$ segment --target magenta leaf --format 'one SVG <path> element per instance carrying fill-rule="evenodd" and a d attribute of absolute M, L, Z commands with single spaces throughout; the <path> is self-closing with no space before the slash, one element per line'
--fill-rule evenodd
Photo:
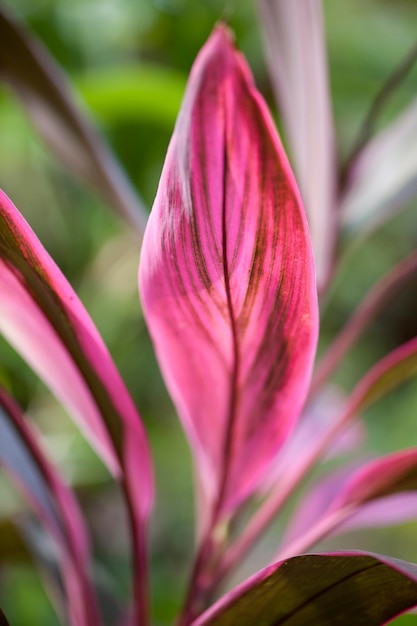
<path fill-rule="evenodd" d="M 68 598 L 68 609 L 70 621 L 73 626 L 88 626 L 93 623 L 100 624 L 95 597 L 89 578 L 89 548 L 87 534 L 78 505 L 73 494 L 60 477 L 56 469 L 49 463 L 39 445 L 36 436 L 29 427 L 15 402 L 0 387 L 0 462 L 16 483 L 50 535 L 58 547 L 59 560 Z"/>
<path fill-rule="evenodd" d="M 125 463 L 124 454 L 134 446 L 142 468 L 136 479 L 141 481 L 143 510 L 149 510 L 151 499 L 151 469 L 149 453 L 144 431 L 133 403 L 120 377 L 103 342 L 87 313 L 73 290 L 17 210 L 4 193 L 0 191 L 0 285 L 1 303 L 0 330 L 7 339 L 51 388 L 84 430 L 113 473 L 120 474 L 120 466 Z"/>
<path fill-rule="evenodd" d="M 337 529 L 333 534 L 359 529 L 372 527 L 391 526 L 400 525 L 417 519 L 417 495 L 416 491 L 411 492 L 405 491 L 371 501 L 359 509 Z"/>
<path fill-rule="evenodd" d="M 42 138 L 69 169 L 95 189 L 105 202 L 109 204 L 142 234 L 146 223 L 147 213 L 117 161 L 88 117 L 76 103 L 63 72 L 49 53 L 40 42 L 12 19 L 2 5 L 0 11 L 0 79 L 7 83 L 21 102 Z"/>
<path fill-rule="evenodd" d="M 409 491 L 417 489 L 417 448 L 393 453 L 377 459 L 367 464 L 358 470 L 350 477 L 345 485 L 340 489 L 337 497 L 331 508 L 356 507 L 367 502 L 403 491 Z"/>
<path fill-rule="evenodd" d="M 96 328 L 73 290 L 17 210 L 4 193 L 0 191 L 0 295 L 1 301 L 0 332 L 47 384 L 78 423 L 112 472 L 120 481 L 127 499 L 137 573 L 135 596 L 139 605 L 144 608 L 146 551 L 146 522 L 152 505 L 153 493 L 152 465 L 145 432 L 134 404 Z"/>
<path fill-rule="evenodd" d="M 225 596 L 195 621 L 191 626 L 252 626 L 257 623 L 266 626 L 300 626 L 316 624 L 322 626 L 349 626 L 363 624 L 367 626 L 380 626 L 417 604 L 417 565 L 383 556 L 360 552 L 342 552 L 338 553 L 296 556 L 264 569 Z"/>
<path fill-rule="evenodd" d="M 287 137 L 296 175 L 309 219 L 319 288 L 324 286 L 330 270 L 336 236 L 336 181 L 337 171 L 335 153 L 333 120 L 328 77 L 326 51 L 321 0 L 262 0 L 259 5 L 262 24 L 265 36 L 269 73 Z"/>
<path fill-rule="evenodd" d="M 195 62 L 164 167 L 159 188 L 144 239 L 140 267 L 140 288 L 144 311 L 165 380 L 191 442 L 206 494 L 221 508 L 231 510 L 252 493 L 265 474 L 277 452 L 296 423 L 308 389 L 318 330 L 315 278 L 308 232 L 297 188 L 266 105 L 256 89 L 244 58 L 232 46 L 230 34 L 224 26 L 217 27 Z"/>
<path fill-rule="evenodd" d="M 351 527 L 361 527 L 361 512 L 363 521 L 368 525 L 375 516 L 368 504 L 380 501 L 378 525 L 387 525 L 392 521 L 397 524 L 408 518 L 412 512 L 415 516 L 417 512 L 417 448 L 386 455 L 370 462 L 348 474 L 347 468 L 320 481 L 306 494 L 288 525 L 289 530 L 283 542 L 284 546 L 279 553 L 281 558 L 286 555 L 306 551 L 324 537 Z M 393 500 L 392 503 L 400 507 L 393 516 L 389 506 L 390 499 L 397 494 L 402 494 L 402 500 Z M 352 525 L 348 522 L 353 518 Z"/>

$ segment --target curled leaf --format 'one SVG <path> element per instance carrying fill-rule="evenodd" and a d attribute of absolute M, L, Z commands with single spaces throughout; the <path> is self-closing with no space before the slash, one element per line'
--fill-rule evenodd
<path fill-rule="evenodd" d="M 140 266 L 140 289 L 145 315 L 165 380 L 192 444 L 200 475 L 210 500 L 226 510 L 233 509 L 253 492 L 296 422 L 306 396 L 316 344 L 318 326 L 315 280 L 308 230 L 296 185 L 266 105 L 257 91 L 243 57 L 233 47 L 228 29 L 219 25 L 201 51 L 193 67 L 183 104 L 169 148 L 156 199 L 145 235 Z"/>

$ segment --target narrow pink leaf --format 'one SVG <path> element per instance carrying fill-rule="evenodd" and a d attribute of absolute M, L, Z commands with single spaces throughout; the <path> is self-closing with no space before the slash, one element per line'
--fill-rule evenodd
<path fill-rule="evenodd" d="M 324 287 L 331 266 L 336 233 L 336 219 L 335 202 L 337 167 L 335 157 L 334 132 L 329 85 L 321 0 L 261 0 L 259 5 L 262 25 L 265 35 L 268 66 L 273 88 L 280 111 L 294 164 L 294 168 L 306 209 L 310 226 L 319 287 Z"/>
<path fill-rule="evenodd" d="M 336 534 L 353 530 L 372 527 L 391 526 L 399 525 L 411 521 L 417 520 L 417 493 L 405 491 L 370 502 L 360 508 L 336 530 Z"/>
<path fill-rule="evenodd" d="M 29 427 L 15 402 L 0 387 L 0 462 L 18 485 L 29 503 L 58 547 L 62 574 L 65 582 L 68 601 L 67 608 L 72 626 L 88 626 L 101 623 L 97 610 L 96 600 L 89 578 L 89 550 L 87 534 L 78 505 L 72 492 L 65 484 L 54 467 L 49 463 L 39 445 L 36 437 Z"/>
<path fill-rule="evenodd" d="M 394 211 L 403 207 L 407 201 L 417 193 L 417 147 L 414 138 L 417 132 L 417 101 L 414 101 L 394 122 L 368 143 L 359 155 L 353 165 L 344 194 L 341 199 L 342 225 L 350 232 L 365 228 L 369 231 L 388 219 Z"/>
<path fill-rule="evenodd" d="M 229 510 L 235 507 L 257 487 L 275 455 L 296 422 L 306 396 L 316 344 L 318 325 L 314 272 L 308 232 L 298 192 L 266 105 L 254 85 L 245 60 L 233 47 L 228 29 L 219 25 L 201 51 L 193 67 L 185 97 L 169 149 L 158 192 L 145 235 L 140 266 L 140 289 L 146 318 L 163 374 L 193 447 L 202 480 L 211 500 Z"/>
<path fill-rule="evenodd" d="M 284 540 L 284 547 L 280 549 L 278 559 L 287 555 L 305 551 L 325 537 L 350 527 L 346 523 L 357 513 L 366 512 L 367 505 L 375 500 L 383 502 L 393 495 L 406 492 L 408 498 L 407 509 L 401 512 L 400 520 L 409 509 L 411 491 L 417 491 L 417 448 L 386 455 L 368 463 L 353 472 L 346 478 L 347 468 L 319 482 L 307 495 L 303 500 L 293 519 L 289 521 L 289 532 Z M 383 511 L 378 525 L 387 523 L 390 518 L 389 512 L 386 518 Z"/>
<path fill-rule="evenodd" d="M 132 226 L 142 234 L 146 223 L 147 213 L 117 161 L 88 117 L 81 109 L 73 96 L 62 71 L 49 53 L 40 42 L 12 19 L 4 7 L 0 5 L 0 79 L 8 84 L 23 105 L 38 131 L 40 135 L 62 162 L 77 176 L 92 186 L 106 202 L 127 219 Z"/>
<path fill-rule="evenodd" d="M 407 450 L 398 452 L 374 460 L 358 470 L 349 478 L 347 482 L 340 490 L 335 500 L 331 506 L 332 509 L 350 506 L 357 507 L 369 501 L 403 491 L 417 490 L 417 448 Z"/>
<path fill-rule="evenodd" d="M 87 434 L 90 440 L 114 474 L 121 476 L 123 470 L 131 470 L 135 478 L 134 490 L 137 505 L 146 518 L 152 499 L 151 463 L 145 435 L 139 416 L 102 340 L 87 313 L 73 290 L 17 210 L 4 193 L 0 191 L 0 331 L 49 386 Z"/>
<path fill-rule="evenodd" d="M 145 432 L 133 402 L 96 328 L 73 290 L 17 210 L 4 193 L 0 191 L 0 331 L 46 383 L 77 421 L 110 469 L 119 480 L 125 494 L 131 530 L 135 572 L 134 595 L 139 619 L 146 621 L 146 525 L 153 499 L 152 465 Z"/>
<path fill-rule="evenodd" d="M 319 624 L 323 626 L 362 624 L 369 626 L 380 626 L 417 604 L 417 565 L 383 556 L 364 552 L 342 552 L 336 553 L 297 556 L 277 563 L 259 572 L 226 595 L 192 623 L 192 626 L 252 626 L 257 623 L 266 626 L 295 626 Z"/>

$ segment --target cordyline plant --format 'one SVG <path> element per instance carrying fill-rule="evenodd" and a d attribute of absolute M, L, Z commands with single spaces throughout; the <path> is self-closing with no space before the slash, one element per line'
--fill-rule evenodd
<path fill-rule="evenodd" d="M 417 565 L 380 555 L 355 551 L 305 555 L 322 538 L 348 528 L 401 522 L 416 516 L 417 448 L 407 449 L 338 472 L 317 481 L 296 508 L 271 564 L 216 601 L 226 580 L 313 467 L 327 454 L 337 454 L 338 439 L 358 413 L 417 371 L 417 338 L 389 353 L 367 373 L 327 424 L 311 410 L 312 400 L 344 356 L 390 298 L 417 269 L 417 255 L 410 256 L 375 285 L 319 363 L 311 384 L 318 331 L 318 307 L 313 248 L 320 292 L 326 289 L 333 273 L 339 219 L 352 224 L 364 213 L 382 215 L 415 185 L 417 168 L 392 176 L 384 192 L 375 187 L 375 170 L 384 163 L 386 145 L 399 147 L 415 121 L 411 108 L 380 136 L 366 144 L 353 159 L 338 194 L 320 3 L 315 1 L 263 1 L 260 5 L 272 75 L 311 229 L 312 243 L 300 194 L 270 114 L 226 25 L 217 25 L 194 64 L 168 152 L 155 201 L 144 235 L 139 272 L 141 302 L 163 375 L 190 442 L 196 473 L 196 548 L 189 585 L 177 626 L 353 624 L 378 625 L 417 605 Z M 153 501 L 152 464 L 142 422 L 104 344 L 80 300 L 6 194 L 0 195 L 0 327 L 4 336 L 42 378 L 80 426 L 121 487 L 130 524 L 134 580 L 131 605 L 120 625 L 149 625 L 147 527 Z M 0 73 L 26 105 L 42 135 L 70 168 L 87 179 L 139 230 L 144 222 L 139 204 L 110 153 L 73 102 L 61 74 L 43 48 L 0 10 Z M 109 617 L 101 613 L 90 571 L 90 553 L 86 527 L 74 495 L 44 453 L 37 436 L 6 389 L 0 389 L 0 462 L 14 479 L 54 543 L 65 594 L 64 620 L 74 626 L 107 625 Z"/>

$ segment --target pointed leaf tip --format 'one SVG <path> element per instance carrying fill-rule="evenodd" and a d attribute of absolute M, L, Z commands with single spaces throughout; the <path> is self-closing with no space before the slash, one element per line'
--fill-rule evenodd
<path fill-rule="evenodd" d="M 168 153 L 143 244 L 139 276 L 143 308 L 163 373 L 189 437 L 206 490 L 212 499 L 222 499 L 225 510 L 236 506 L 255 489 L 297 419 L 307 391 L 316 344 L 318 321 L 315 279 L 308 230 L 296 185 L 267 107 L 255 87 L 244 57 L 234 49 L 229 29 L 221 25 L 216 28 L 194 64 Z"/>

